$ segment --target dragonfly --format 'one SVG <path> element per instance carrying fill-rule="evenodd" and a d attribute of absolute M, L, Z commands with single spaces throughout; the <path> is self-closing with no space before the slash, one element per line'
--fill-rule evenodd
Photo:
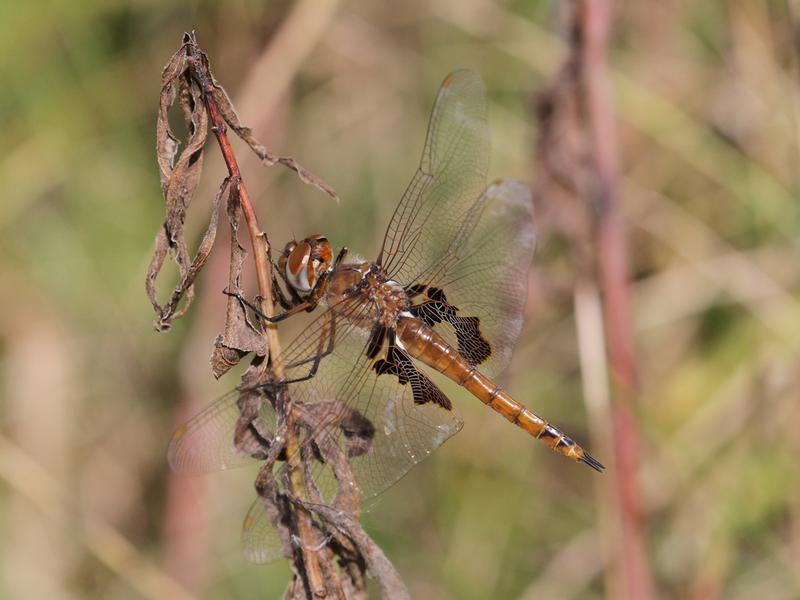
<path fill-rule="evenodd" d="M 345 247 L 334 257 L 330 241 L 320 234 L 287 243 L 275 266 L 287 292 L 275 286 L 283 312 L 263 320 L 276 322 L 302 312 L 325 308 L 281 353 L 291 400 L 309 406 L 328 404 L 329 417 L 320 426 L 347 448 L 363 501 L 380 494 L 462 428 L 463 422 L 450 399 L 435 382 L 436 372 L 460 385 L 480 401 L 560 455 L 602 472 L 605 467 L 565 433 L 517 401 L 493 380 L 507 365 L 522 327 L 528 276 L 536 240 L 531 192 L 526 183 L 506 178 L 487 185 L 489 138 L 485 89 L 479 75 L 469 70 L 456 70 L 443 80 L 433 107 L 420 164 L 391 217 L 375 261 L 352 256 Z M 253 460 L 233 442 L 233 431 L 239 417 L 238 393 L 234 392 L 219 399 L 176 431 L 168 453 L 173 470 L 199 474 L 238 465 Z M 247 557 L 263 563 L 281 552 L 258 500 L 245 518 L 243 537 Z M 264 401 L 257 438 L 267 439 L 275 418 Z"/>

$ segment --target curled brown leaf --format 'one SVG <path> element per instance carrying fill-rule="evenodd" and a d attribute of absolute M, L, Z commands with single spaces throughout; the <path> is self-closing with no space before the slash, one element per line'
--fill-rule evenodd
<path fill-rule="evenodd" d="M 212 372 L 217 379 L 239 362 L 247 353 L 252 352 L 261 357 L 267 356 L 268 350 L 264 338 L 248 320 L 245 308 L 235 297 L 229 295 L 226 310 L 226 318 L 223 332 L 217 337 L 211 359 Z M 235 293 L 241 291 L 241 277 L 246 251 L 239 239 L 239 212 L 237 188 L 233 186 L 226 206 L 231 235 L 228 292 Z"/>
<path fill-rule="evenodd" d="M 207 111 L 199 87 L 186 76 L 185 43 L 163 70 L 157 125 L 157 154 L 166 214 L 164 223 L 156 238 L 156 249 L 147 271 L 146 288 L 149 299 L 158 316 L 155 326 L 157 330 L 167 330 L 173 321 L 186 313 L 193 296 L 192 282 L 208 257 L 216 235 L 219 202 L 222 190 L 217 195 L 207 228 L 195 258 L 190 258 L 184 234 L 186 212 L 198 186 L 203 162 L 203 149 L 208 133 Z M 157 299 L 156 282 L 167 256 L 173 257 L 178 267 L 179 279 L 167 303 L 162 306 Z M 185 148 L 178 155 L 179 141 L 169 125 L 169 112 L 177 98 L 189 132 Z M 184 304 L 179 308 L 180 301 L 185 298 Z M 227 181 L 221 186 L 227 188 Z"/>

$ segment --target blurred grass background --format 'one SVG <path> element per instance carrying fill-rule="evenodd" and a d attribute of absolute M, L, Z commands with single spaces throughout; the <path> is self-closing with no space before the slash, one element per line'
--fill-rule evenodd
<path fill-rule="evenodd" d="M 239 525 L 253 493 L 248 470 L 189 481 L 169 477 L 164 452 L 174 424 L 236 383 L 235 374 L 213 383 L 207 360 L 224 317 L 225 237 L 217 248 L 221 260 L 202 275 L 194 310 L 167 335 L 155 334 L 142 282 L 163 210 L 154 151 L 154 129 L 161 68 L 193 27 L 219 79 L 259 138 L 275 152 L 292 155 L 335 187 L 344 201 L 338 206 L 288 173 L 243 160 L 244 173 L 273 243 L 318 231 L 366 256 L 374 256 L 387 219 L 417 164 L 432 101 L 442 77 L 455 67 L 471 67 L 483 75 L 489 92 L 493 158 L 491 174 L 531 179 L 536 126 L 529 109 L 529 96 L 543 87 L 564 58 L 555 2 L 472 0 L 381 4 L 358 0 L 335 2 L 139 2 L 48 2 L 0 4 L 0 116 L 4 141 L 0 156 L 0 533 L 0 598 L 177 597 L 180 592 L 211 598 L 277 598 L 288 580 L 288 566 L 248 566 L 238 548 Z M 621 139 L 621 189 L 634 273 L 636 339 L 643 389 L 636 414 L 644 442 L 641 475 L 647 515 L 649 559 L 660 596 L 687 598 L 800 598 L 800 419 L 799 211 L 797 2 L 717 0 L 700 3 L 671 1 L 616 4 L 611 66 Z M 461 393 L 453 393 L 466 422 L 465 430 L 388 492 L 364 522 L 419 598 L 601 598 L 608 543 L 597 526 L 596 475 L 553 456 Z M 552 290 L 573 276 L 563 248 L 545 230 L 532 275 L 525 331 L 504 382 L 515 396 L 585 442 L 590 438 L 583 407 L 572 303 Z M 215 147 L 210 146 L 196 215 L 203 214 L 224 171 Z"/>

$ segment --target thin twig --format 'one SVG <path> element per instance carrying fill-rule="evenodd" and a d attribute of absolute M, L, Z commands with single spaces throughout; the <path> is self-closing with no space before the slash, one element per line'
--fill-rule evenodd
<path fill-rule="evenodd" d="M 247 189 L 242 179 L 236 158 L 227 135 L 227 125 L 214 98 L 215 92 L 212 78 L 203 61 L 198 47 L 190 43 L 188 50 L 190 72 L 202 91 L 210 121 L 232 181 L 236 187 L 240 206 L 247 225 L 254 261 L 262 312 L 270 317 L 275 314 L 272 292 L 272 266 L 268 259 L 269 245 L 267 237 L 259 227 L 256 214 Z M 326 594 L 317 554 L 312 549 L 315 545 L 310 512 L 301 507 L 297 507 L 299 544 L 311 592 L 318 597 Z M 299 462 L 300 458 L 298 434 L 291 415 L 291 410 L 287 410 L 286 451 L 291 474 L 289 479 L 292 494 L 299 498 L 305 498 L 305 481 Z M 265 324 L 263 331 L 267 342 L 272 373 L 277 380 L 285 379 L 278 333 L 275 325 Z"/>

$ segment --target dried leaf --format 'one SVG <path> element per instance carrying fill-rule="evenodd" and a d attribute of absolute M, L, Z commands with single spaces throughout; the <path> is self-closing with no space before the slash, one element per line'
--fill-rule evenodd
<path fill-rule="evenodd" d="M 378 579 L 386 597 L 405 598 L 409 595 L 390 563 L 358 525 L 359 495 L 349 459 L 369 451 L 375 434 L 371 423 L 358 413 L 344 410 L 337 402 L 296 406 L 288 399 L 289 387 L 272 385 L 267 395 L 264 383 L 273 379 L 267 346 L 261 326 L 250 322 L 247 308 L 235 298 L 229 296 L 224 329 L 217 338 L 211 359 L 213 374 L 218 378 L 249 353 L 255 354 L 249 369 L 243 375 L 234 443 L 238 451 L 264 461 L 255 485 L 295 572 L 289 597 L 308 598 L 308 577 L 303 568 L 304 555 L 311 551 L 320 561 L 324 590 L 338 597 L 347 591 L 347 597 L 366 597 L 365 563 Z M 157 328 L 163 330 L 188 310 L 192 298 L 194 280 L 205 264 L 216 240 L 220 203 L 224 197 L 231 230 L 231 245 L 228 290 L 239 294 L 246 252 L 238 237 L 242 185 L 226 133 L 225 123 L 268 165 L 280 164 L 294 171 L 300 179 L 338 199 L 333 188 L 289 157 L 274 155 L 254 138 L 250 129 L 242 125 L 226 92 L 213 80 L 206 55 L 199 48 L 193 34 L 185 34 L 182 45 L 163 70 L 157 126 L 157 157 L 165 203 L 165 220 L 156 237 L 156 247 L 147 272 L 147 293 L 158 315 Z M 213 122 L 230 175 L 221 184 L 214 200 L 208 225 L 193 259 L 190 255 L 184 236 L 186 213 L 200 181 L 209 117 Z M 336 425 L 344 432 L 349 444 L 341 448 L 332 437 L 315 438 L 316 445 L 303 445 L 298 457 L 306 476 L 310 502 L 303 505 L 317 516 L 313 517 L 297 508 L 304 503 L 284 491 L 294 489 L 288 478 L 289 469 L 274 469 L 277 460 L 295 459 L 287 456 L 287 410 L 299 415 L 290 432 L 323 430 L 319 422 L 331 419 L 330 409 L 337 415 Z M 322 496 L 314 484 L 311 463 L 321 460 L 330 467 L 339 483 L 333 506 L 321 506 Z M 179 280 L 164 307 L 157 302 L 155 284 L 168 256 L 178 264 Z M 189 132 L 184 149 L 170 127 L 168 117 L 177 102 Z M 303 549 L 294 541 L 299 515 L 310 528 L 310 537 L 302 539 Z M 269 423 L 262 416 L 263 402 L 271 402 L 278 423 Z M 263 233 L 252 240 L 257 252 L 268 252 L 270 247 Z M 323 543 L 329 533 L 334 539 L 328 544 Z"/>
<path fill-rule="evenodd" d="M 217 379 L 239 362 L 247 353 L 252 352 L 261 357 L 267 356 L 268 351 L 265 339 L 250 323 L 247 318 L 246 310 L 236 298 L 228 297 L 225 326 L 223 331 L 217 338 L 211 360 L 212 372 Z M 231 232 L 231 242 L 228 290 L 233 293 L 241 291 L 241 277 L 246 251 L 240 242 L 238 234 L 239 224 L 239 206 L 238 195 L 234 185 L 226 206 Z"/>
<path fill-rule="evenodd" d="M 292 559 L 294 550 L 293 533 L 286 524 L 290 522 L 287 517 L 291 518 L 292 509 L 286 497 L 278 492 L 278 486 L 275 480 L 273 468 L 274 461 L 265 461 L 261 467 L 256 482 L 256 489 L 267 514 L 280 539 L 284 556 L 288 559 Z"/>
<path fill-rule="evenodd" d="M 374 541 L 370 539 L 361 526 L 358 520 L 345 512 L 324 504 L 313 504 L 297 499 L 292 499 L 295 503 L 319 516 L 326 524 L 337 529 L 344 534 L 351 540 L 366 563 L 369 572 L 377 581 L 382 593 L 382 597 L 396 599 L 407 599 L 411 597 L 405 585 L 394 567 Z"/>
<path fill-rule="evenodd" d="M 186 54 L 184 44 L 173 56 L 162 71 L 162 84 L 159 105 L 159 112 L 157 122 L 157 158 L 160 171 L 162 190 L 165 190 L 174 165 L 174 159 L 179 145 L 179 141 L 171 130 L 167 116 L 169 109 L 173 104 L 175 99 L 175 84 L 178 77 L 186 70 Z"/>
<path fill-rule="evenodd" d="M 223 196 L 229 188 L 230 178 L 223 180 L 212 205 L 209 223 L 194 258 L 190 260 L 183 233 L 186 207 L 192 195 L 185 196 L 188 202 L 184 205 L 181 197 L 174 202 L 170 202 L 173 178 L 190 171 L 182 168 L 182 155 L 167 185 L 167 218 L 156 239 L 156 250 L 147 272 L 147 289 L 150 300 L 159 317 L 155 329 L 162 331 L 169 328 L 173 320 L 184 315 L 193 298 L 193 281 L 206 263 L 215 242 L 219 216 L 219 205 Z M 171 295 L 168 303 L 161 307 L 156 298 L 155 281 L 163 266 L 165 256 L 174 252 L 175 260 L 179 267 L 180 278 Z M 190 175 L 185 179 L 189 182 L 185 190 L 189 190 L 192 184 L 196 187 L 199 174 L 199 168 L 196 175 Z M 184 305 L 178 309 L 181 299 L 185 299 Z"/>
<path fill-rule="evenodd" d="M 192 283 L 208 257 L 215 238 L 218 219 L 218 207 L 222 191 L 217 196 L 206 232 L 194 260 L 190 258 L 183 231 L 188 206 L 197 188 L 202 169 L 203 149 L 208 134 L 207 111 L 199 88 L 186 76 L 188 39 L 185 37 L 183 46 L 172 58 L 162 72 L 162 85 L 157 123 L 157 155 L 165 204 L 166 217 L 162 228 L 156 238 L 156 249 L 147 271 L 146 286 L 148 296 L 158 316 L 156 330 L 167 330 L 173 320 L 185 314 L 193 297 Z M 155 283 L 167 256 L 171 256 L 178 265 L 180 279 L 172 293 L 168 303 L 162 306 L 157 299 Z M 190 134 L 186 146 L 175 161 L 179 143 L 169 124 L 169 111 L 177 98 Z M 184 306 L 178 308 L 181 299 L 185 299 Z"/>
<path fill-rule="evenodd" d="M 214 377 L 218 379 L 221 377 L 233 367 L 237 365 L 246 354 L 227 345 L 221 333 L 215 340 L 214 345 L 214 349 L 210 358 L 210 363 Z"/>
<path fill-rule="evenodd" d="M 281 540 L 284 556 L 291 560 L 295 546 L 292 542 L 293 534 L 287 524 L 291 522 L 293 516 L 292 507 L 287 497 L 279 492 L 274 466 L 277 461 L 285 459 L 286 422 L 279 416 L 278 423 L 270 438 L 272 442 L 277 439 L 285 441 L 281 444 L 272 443 L 256 478 L 255 487 L 269 517 Z M 251 422 L 258 420 L 263 396 L 259 394 L 245 395 L 240 403 L 241 416 L 240 422 L 252 417 Z M 243 378 L 249 383 L 244 383 L 245 387 L 253 382 L 251 378 L 258 377 L 257 368 L 250 367 Z"/>

